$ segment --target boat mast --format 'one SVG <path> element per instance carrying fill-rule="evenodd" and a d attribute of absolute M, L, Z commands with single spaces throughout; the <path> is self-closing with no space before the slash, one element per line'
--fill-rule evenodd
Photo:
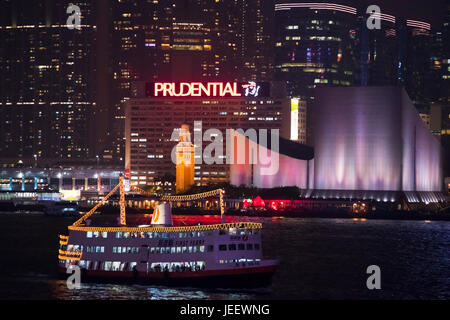
<path fill-rule="evenodd" d="M 114 194 L 117 189 L 121 190 L 120 191 L 120 198 L 119 202 L 120 208 L 120 224 L 124 226 L 126 225 L 125 199 L 124 188 L 124 178 L 122 174 L 121 173 L 119 180 L 119 184 L 118 184 L 96 205 L 88 212 L 73 224 L 72 226 L 76 227 L 79 226 L 93 214 L 94 214 L 96 210 Z"/>
<path fill-rule="evenodd" d="M 119 181 L 120 187 L 120 197 L 119 201 L 120 211 L 120 223 L 122 226 L 126 226 L 126 218 L 125 201 L 124 182 L 124 177 L 121 173 L 120 178 L 120 183 Z"/>

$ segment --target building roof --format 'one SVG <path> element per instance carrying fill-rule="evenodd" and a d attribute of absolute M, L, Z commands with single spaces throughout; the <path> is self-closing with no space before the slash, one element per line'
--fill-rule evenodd
<path fill-rule="evenodd" d="M 277 136 L 279 140 L 279 153 L 292 158 L 303 160 L 310 160 L 314 158 L 314 148 L 288 139 L 286 139 L 280 136 Z M 268 135 L 267 142 L 267 148 L 272 150 L 271 135 Z M 247 137 L 253 141 L 252 137 Z"/>

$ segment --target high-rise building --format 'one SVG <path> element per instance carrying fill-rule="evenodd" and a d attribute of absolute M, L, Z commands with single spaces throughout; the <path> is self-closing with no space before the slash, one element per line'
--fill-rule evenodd
<path fill-rule="evenodd" d="M 358 11 L 358 22 L 359 26 L 357 30 L 357 36 L 355 40 L 356 49 L 360 51 L 360 74 L 355 73 L 355 82 L 363 86 L 382 85 L 397 85 L 399 72 L 398 55 L 398 37 L 396 23 L 397 19 L 392 15 L 381 13 L 379 23 L 380 29 L 369 29 L 367 26 L 369 16 L 365 7 L 360 7 Z"/>
<path fill-rule="evenodd" d="M 238 44 L 240 38 L 239 19 L 239 0 L 161 0 L 155 1 L 125 0 L 111 2 L 112 19 L 111 36 L 112 42 L 111 55 L 112 85 L 113 89 L 111 103 L 112 108 L 110 119 L 111 124 L 108 133 L 110 140 L 110 146 L 104 150 L 104 156 L 112 157 L 121 160 L 124 154 L 124 116 L 123 103 L 132 97 L 132 82 L 141 81 L 178 81 L 182 80 L 197 81 L 208 81 L 214 79 L 222 81 L 238 80 L 239 49 Z"/>
<path fill-rule="evenodd" d="M 273 37 L 275 28 L 274 19 L 274 0 L 240 0 L 240 12 L 241 16 L 240 25 L 240 50 L 241 60 L 240 65 L 242 69 L 240 75 L 240 79 L 246 81 L 268 81 L 273 80 L 273 75 L 274 41 Z"/>
<path fill-rule="evenodd" d="M 0 32 L 0 71 L 2 75 L 0 89 L 0 122 L 0 152 L 2 157 L 19 158 L 45 157 L 50 158 L 84 158 L 89 157 L 95 136 L 91 133 L 90 118 L 97 106 L 95 82 L 95 72 L 90 72 L 96 69 L 95 52 L 96 26 L 93 16 L 96 9 L 89 1 L 78 2 L 82 15 L 80 30 L 67 28 L 66 23 L 68 16 L 66 10 L 68 5 L 67 1 L 49 1 L 33 2 L 18 0 L 6 0 L 1 3 Z"/>
<path fill-rule="evenodd" d="M 317 86 L 326 85 L 334 85 L 351 86 L 354 81 L 354 72 L 358 65 L 358 59 L 359 55 L 355 52 L 354 43 L 357 27 L 357 9 L 348 6 L 304 2 L 300 3 L 285 3 L 275 5 L 276 18 L 275 69 L 275 76 L 277 80 L 286 81 L 287 85 L 288 96 L 300 98 L 309 102 L 314 99 L 314 90 Z"/>

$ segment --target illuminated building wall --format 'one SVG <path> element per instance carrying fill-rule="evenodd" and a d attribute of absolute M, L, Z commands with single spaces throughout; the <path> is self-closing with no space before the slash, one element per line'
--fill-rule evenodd
<path fill-rule="evenodd" d="M 345 190 L 435 191 L 440 191 L 442 182 L 440 146 L 425 126 L 404 90 L 398 87 L 353 87 L 349 88 L 317 88 L 314 112 L 315 142 L 314 189 Z"/>
<path fill-rule="evenodd" d="M 295 142 L 280 138 L 280 143 L 279 152 L 274 151 L 261 145 L 258 145 L 258 151 L 256 155 L 257 160 L 255 164 L 250 164 L 249 156 L 250 150 L 248 142 L 250 139 L 246 138 L 247 143 L 245 150 L 239 150 L 239 152 L 245 152 L 245 164 L 234 163 L 230 165 L 230 183 L 236 186 L 245 185 L 260 188 L 272 188 L 286 186 L 296 186 L 302 189 L 310 189 L 314 180 L 313 175 L 314 173 L 311 167 L 313 168 L 313 149 Z M 259 156 L 260 151 L 261 153 L 268 156 L 272 161 L 278 161 L 279 168 L 275 174 L 264 174 L 261 168 L 269 168 L 271 165 L 267 163 L 265 158 L 262 162 Z"/>

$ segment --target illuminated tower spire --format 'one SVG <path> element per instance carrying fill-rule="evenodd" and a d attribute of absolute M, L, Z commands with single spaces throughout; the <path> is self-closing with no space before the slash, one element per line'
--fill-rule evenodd
<path fill-rule="evenodd" d="M 179 142 L 176 148 L 176 192 L 180 193 L 190 188 L 194 183 L 194 146 L 191 141 L 191 137 L 188 125 L 182 125 L 180 131 Z"/>

